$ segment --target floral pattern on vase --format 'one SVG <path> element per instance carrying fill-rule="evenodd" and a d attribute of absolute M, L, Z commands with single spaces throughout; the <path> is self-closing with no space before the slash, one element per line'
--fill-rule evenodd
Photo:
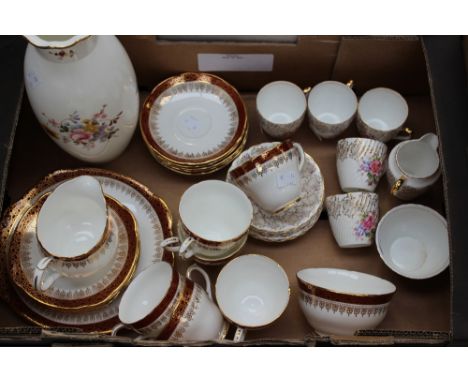
<path fill-rule="evenodd" d="M 358 239 L 365 238 L 373 238 L 375 232 L 378 219 L 372 211 L 368 213 L 363 213 L 358 223 L 354 228 L 354 233 Z"/>
<path fill-rule="evenodd" d="M 55 139 L 60 139 L 65 143 L 70 143 L 89 149 L 94 148 L 96 144 L 106 142 L 116 135 L 119 130 L 116 126 L 123 112 L 122 110 L 114 116 L 108 115 L 106 111 L 107 105 L 103 105 L 99 111 L 90 118 L 84 118 L 76 111 L 72 112 L 68 117 L 60 121 L 53 118 L 48 118 L 45 113 L 41 113 L 47 120 L 43 128 Z"/>

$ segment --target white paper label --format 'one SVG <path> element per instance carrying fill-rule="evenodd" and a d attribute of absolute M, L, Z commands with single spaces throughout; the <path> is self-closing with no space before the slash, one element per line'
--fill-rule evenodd
<path fill-rule="evenodd" d="M 212 54 L 200 53 L 198 56 L 198 67 L 199 71 L 245 71 L 268 72 L 273 70 L 274 54 Z"/>
<path fill-rule="evenodd" d="M 285 172 L 279 173 L 276 176 L 277 187 L 281 189 L 282 188 L 292 185 L 296 185 L 297 184 L 297 180 L 296 173 L 293 171 L 289 171 Z"/>

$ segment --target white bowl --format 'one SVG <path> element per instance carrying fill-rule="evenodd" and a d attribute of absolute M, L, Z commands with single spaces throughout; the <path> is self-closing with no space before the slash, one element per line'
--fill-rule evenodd
<path fill-rule="evenodd" d="M 288 304 L 290 291 L 288 278 L 282 267 L 273 260 L 265 256 L 252 254 L 238 257 L 229 262 L 220 272 L 216 284 L 216 299 L 220 309 L 225 317 L 232 322 L 243 328 L 259 328 L 268 325 L 281 316 Z"/>
<path fill-rule="evenodd" d="M 385 317 L 391 300 L 396 290 L 395 285 L 388 281 L 368 274 L 340 269 L 324 268 L 311 268 L 300 270 L 297 275 L 300 292 L 299 301 L 300 307 L 310 325 L 320 334 L 345 335 L 352 335 L 358 330 L 372 329 L 379 325 Z"/>
<path fill-rule="evenodd" d="M 64 259 L 75 259 L 92 253 L 102 241 L 106 231 L 108 215 L 106 201 L 99 181 L 92 176 L 79 176 L 60 185 L 53 191 L 42 206 L 37 218 L 37 238 L 44 250 L 51 256 Z"/>
<path fill-rule="evenodd" d="M 432 209 L 422 205 L 414 204 L 405 204 L 392 209 L 386 213 L 378 224 L 376 235 L 376 245 L 381 258 L 390 269 L 403 276 L 413 279 L 425 279 L 435 276 L 447 268 L 449 264 L 449 240 L 446 220 L 438 213 Z"/>

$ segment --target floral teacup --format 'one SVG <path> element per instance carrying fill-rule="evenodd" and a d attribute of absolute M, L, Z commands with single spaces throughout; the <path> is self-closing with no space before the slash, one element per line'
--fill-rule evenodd
<path fill-rule="evenodd" d="M 331 228 L 334 236 L 338 244 L 341 248 L 353 248 L 364 247 L 372 245 L 379 217 L 379 210 L 378 195 L 374 193 L 364 192 L 354 192 L 346 194 L 340 194 L 327 197 L 325 201 Z"/>
<path fill-rule="evenodd" d="M 341 189 L 345 192 L 362 191 L 366 191 L 373 192 L 385 171 L 385 162 L 387 151 L 387 146 L 383 143 L 375 140 L 364 138 L 347 138 L 338 141 L 337 148 L 337 169 Z"/>

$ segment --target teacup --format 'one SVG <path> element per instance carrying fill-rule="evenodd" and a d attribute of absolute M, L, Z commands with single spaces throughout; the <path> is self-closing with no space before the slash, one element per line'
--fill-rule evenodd
<path fill-rule="evenodd" d="M 253 209 L 250 201 L 243 191 L 233 185 L 223 181 L 213 180 L 206 180 L 198 183 L 188 188 L 181 197 L 179 208 L 180 225 L 184 235 L 169 238 L 164 240 L 161 245 L 170 250 L 178 252 L 182 258 L 187 259 L 198 254 L 208 257 L 217 257 L 238 246 L 247 237 L 249 228 L 253 217 Z"/>
<path fill-rule="evenodd" d="M 346 84 L 335 81 L 324 81 L 313 87 L 308 96 L 308 105 L 309 127 L 319 138 L 333 138 L 344 132 L 350 125 L 353 120 L 356 113 L 358 103 L 357 98 L 352 88 L 353 82 L 351 81 Z"/>
<path fill-rule="evenodd" d="M 373 192 L 376 188 L 378 183 L 385 171 L 385 163 L 387 152 L 387 146 L 383 143 L 379 141 L 365 138 L 348 138 L 338 141 L 337 148 L 337 169 L 340 186 L 344 192 L 363 191 Z"/>
<path fill-rule="evenodd" d="M 74 260 L 75 259 L 67 260 L 59 259 L 47 255 L 37 262 L 33 275 L 33 287 L 37 290 L 44 291 L 50 288 L 60 277 L 71 278 L 77 278 L 88 277 L 107 266 L 115 254 L 115 249 L 118 244 L 118 233 L 117 227 L 111 213 L 109 216 L 108 226 L 103 244 L 88 256 L 82 259 Z M 120 209 L 124 207 L 113 198 L 106 196 L 106 203 L 111 210 Z M 37 203 L 44 203 L 50 194 L 45 194 L 39 199 Z M 124 210 L 127 217 L 131 219 L 133 218 L 130 211 Z"/>
<path fill-rule="evenodd" d="M 396 289 L 395 285 L 388 281 L 372 275 L 342 269 L 322 268 L 311 268 L 301 270 L 296 274 L 300 290 L 299 305 L 308 322 L 319 334 L 346 335 L 354 335 L 357 330 L 373 329 L 382 322 L 386 315 L 391 301 Z"/>
<path fill-rule="evenodd" d="M 253 158 L 248 160 L 241 165 L 231 170 L 229 173 L 233 182 L 239 187 L 260 206 L 263 210 L 274 214 L 285 210 L 293 206 L 301 198 L 300 179 L 300 172 L 304 163 L 304 152 L 300 144 L 286 141 L 281 143 Z"/>
<path fill-rule="evenodd" d="M 416 204 L 404 204 L 388 211 L 382 218 L 378 225 L 376 233 L 376 246 L 381 258 L 390 269 L 402 276 L 413 279 L 426 279 L 437 275 L 447 268 L 450 262 L 449 241 L 447 222 L 439 213 L 428 207 Z"/>
<path fill-rule="evenodd" d="M 331 228 L 338 245 L 342 248 L 353 248 L 364 247 L 372 245 L 375 232 L 379 217 L 379 212 L 378 195 L 374 193 L 364 192 L 353 192 L 351 193 L 335 195 L 327 197 L 325 201 Z"/>
<path fill-rule="evenodd" d="M 247 330 L 262 328 L 272 323 L 281 316 L 288 304 L 290 293 L 288 277 L 282 267 L 275 261 L 265 256 L 251 254 L 237 257 L 224 266 L 218 276 L 215 287 L 216 299 L 219 307 L 226 319 L 237 326 L 234 342 L 244 341 Z"/>
<path fill-rule="evenodd" d="M 159 262 L 149 266 L 132 281 L 123 295 L 119 307 L 119 318 L 121 322 L 113 328 L 112 335 L 116 336 L 120 329 L 127 328 L 141 335 L 138 339 L 147 338 L 152 338 L 160 340 L 183 341 L 199 341 L 220 340 L 224 339 L 228 327 L 216 305 L 212 300 L 210 279 L 202 269 L 198 269 L 205 279 L 206 285 L 206 292 L 197 284 L 190 280 L 191 268 L 187 273 L 187 278 L 182 276 L 166 262 Z"/>
<path fill-rule="evenodd" d="M 293 83 L 285 81 L 275 81 L 264 86 L 259 92 L 256 99 L 256 105 L 259 117 L 260 125 L 263 131 L 270 136 L 279 139 L 284 139 L 292 136 L 300 126 L 304 118 L 306 109 L 306 98 L 303 90 Z"/>
<path fill-rule="evenodd" d="M 385 88 L 376 88 L 368 91 L 360 98 L 358 106 L 357 121 L 357 127 L 359 132 L 362 136 L 386 142 L 397 137 L 403 129 L 403 126 L 407 119 L 409 111 L 407 102 L 399 93 L 391 89 Z M 411 133 L 410 129 L 405 130 L 406 135 L 401 138 L 408 138 Z"/>
<path fill-rule="evenodd" d="M 80 176 L 63 183 L 47 196 L 38 214 L 36 229 L 36 234 L 38 242 L 46 256 L 36 265 L 34 273 L 34 285 L 36 289 L 47 290 L 59 276 L 80 277 L 89 275 L 90 268 L 76 265 L 87 260 L 95 265 L 105 263 L 97 260 L 106 252 L 100 250 L 108 238 L 109 232 L 109 223 L 107 203 L 100 184 L 98 180 L 90 176 Z M 48 277 L 44 280 L 45 270 L 53 270 Z M 94 271 L 99 270 L 96 265 Z"/>

